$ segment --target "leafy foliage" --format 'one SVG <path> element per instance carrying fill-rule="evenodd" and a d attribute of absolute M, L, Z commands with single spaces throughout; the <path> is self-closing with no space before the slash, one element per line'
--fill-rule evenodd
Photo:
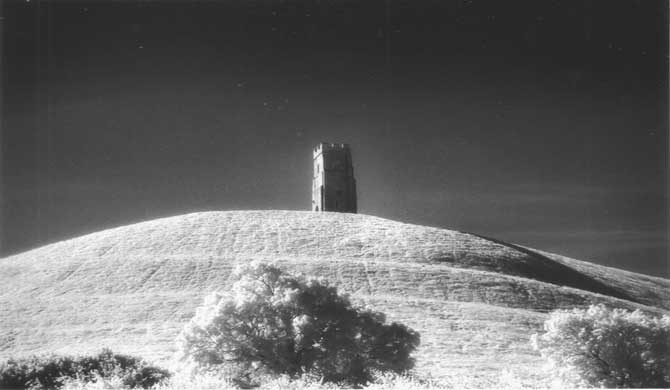
<path fill-rule="evenodd" d="M 609 309 L 601 305 L 587 308 L 553 312 L 545 324 L 545 332 L 542 336 L 534 335 L 533 340 L 534 345 L 548 361 L 558 380 L 567 386 L 627 387 L 664 388 L 670 387 L 670 316 L 666 315 L 660 318 L 649 316 L 638 310 L 632 312 L 621 309 Z"/>
<path fill-rule="evenodd" d="M 385 324 L 385 317 L 382 313 L 353 308 L 347 296 L 337 294 L 336 288 L 318 280 L 292 276 L 271 265 L 256 262 L 237 268 L 233 274 L 235 282 L 226 294 L 214 293 L 207 297 L 203 306 L 198 309 L 195 316 L 185 327 L 178 341 L 183 358 L 189 358 L 201 366 L 236 365 L 246 376 L 260 369 L 275 373 L 297 377 L 307 373 L 321 377 L 323 381 L 334 382 L 363 383 L 371 379 L 371 370 L 402 372 L 413 367 L 414 361 L 410 356 L 419 344 L 419 333 L 399 323 Z"/>
<path fill-rule="evenodd" d="M 126 355 L 114 354 L 110 349 L 106 349 L 95 356 L 76 357 L 66 356 L 51 356 L 33 357 L 22 359 L 10 359 L 0 364 L 0 388 L 7 388 L 52 389 L 61 387 L 64 380 L 68 378 L 76 378 L 91 382 L 97 375 L 104 378 L 111 377 L 119 377 L 124 386 L 132 388 L 137 387 L 148 388 L 170 376 L 168 371 L 148 364 L 140 359 Z"/>

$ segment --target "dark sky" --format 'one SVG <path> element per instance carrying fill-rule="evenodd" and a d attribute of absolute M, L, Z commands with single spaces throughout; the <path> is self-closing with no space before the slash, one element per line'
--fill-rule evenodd
<path fill-rule="evenodd" d="M 359 212 L 403 221 L 472 232 L 612 266 L 668 277 L 670 273 L 667 257 L 668 67 L 667 2 L 650 0 L 555 1 L 403 0 L 328 1 L 227 0 L 216 2 L 158 1 L 30 1 L 3 1 L 2 126 L 2 255 L 114 226 L 193 211 L 244 209 L 310 209 L 311 147 L 321 141 L 351 144 L 359 192 Z"/>

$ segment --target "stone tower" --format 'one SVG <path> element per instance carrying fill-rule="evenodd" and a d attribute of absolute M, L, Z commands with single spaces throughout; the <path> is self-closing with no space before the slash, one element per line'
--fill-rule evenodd
<path fill-rule="evenodd" d="M 353 171 L 351 152 L 347 144 L 320 143 L 313 149 L 313 166 L 314 170 L 312 192 L 312 211 L 330 211 L 356 213 L 357 207 L 356 186 Z"/>

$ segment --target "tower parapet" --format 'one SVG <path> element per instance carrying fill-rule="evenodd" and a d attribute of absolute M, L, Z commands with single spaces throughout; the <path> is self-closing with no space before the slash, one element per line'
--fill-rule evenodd
<path fill-rule="evenodd" d="M 356 185 L 354 177 L 351 153 L 349 145 L 334 143 L 320 143 L 313 148 L 313 165 L 314 169 L 312 191 L 312 211 L 329 211 L 357 213 Z"/>

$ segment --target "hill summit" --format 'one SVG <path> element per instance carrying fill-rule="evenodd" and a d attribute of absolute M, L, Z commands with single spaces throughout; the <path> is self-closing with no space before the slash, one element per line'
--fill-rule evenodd
<path fill-rule="evenodd" d="M 45 352 L 94 352 L 104 347 L 161 361 L 169 359 L 174 351 L 174 339 L 207 293 L 228 287 L 231 270 L 236 264 L 257 259 L 274 262 L 290 272 L 322 277 L 349 294 L 355 302 L 385 312 L 389 320 L 402 322 L 421 332 L 422 344 L 417 354 L 417 371 L 439 376 L 444 372 L 466 372 L 475 368 L 483 375 L 495 376 L 511 359 L 531 372 L 542 364 L 528 342 L 529 335 L 540 329 L 548 311 L 597 303 L 661 313 L 670 311 L 670 280 L 597 265 L 462 232 L 402 223 L 360 214 L 289 211 L 229 211 L 225 212 L 203 212 L 153 220 L 98 232 L 0 259 L 0 356 L 5 357 Z"/>

